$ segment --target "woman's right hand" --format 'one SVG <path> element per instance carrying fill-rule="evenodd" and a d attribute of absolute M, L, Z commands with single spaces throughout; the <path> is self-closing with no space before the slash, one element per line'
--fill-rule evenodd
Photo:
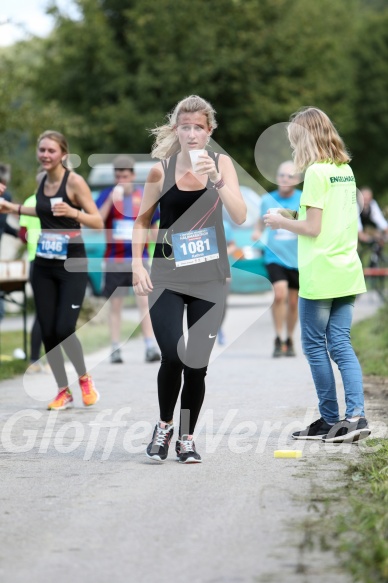
<path fill-rule="evenodd" d="M 153 290 L 153 286 L 148 271 L 141 265 L 132 264 L 133 280 L 133 288 L 136 295 L 141 296 L 147 296 Z"/>

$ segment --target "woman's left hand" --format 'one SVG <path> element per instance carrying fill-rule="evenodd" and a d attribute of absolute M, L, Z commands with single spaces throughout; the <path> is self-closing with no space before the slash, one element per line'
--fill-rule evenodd
<path fill-rule="evenodd" d="M 76 215 L 76 209 L 75 209 L 64 202 L 59 202 L 52 207 L 53 215 L 58 217 L 62 216 L 63 217 L 76 218 L 75 213 Z"/>
<path fill-rule="evenodd" d="M 212 182 L 216 182 L 220 177 L 216 167 L 215 162 L 212 157 L 211 158 L 207 152 L 198 156 L 198 160 L 196 165 L 196 169 L 197 169 L 196 173 L 202 175 L 207 174 Z"/>

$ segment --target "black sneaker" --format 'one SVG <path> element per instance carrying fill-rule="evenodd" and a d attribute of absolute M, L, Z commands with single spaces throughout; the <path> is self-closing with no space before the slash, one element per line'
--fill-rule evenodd
<path fill-rule="evenodd" d="M 181 463 L 201 463 L 202 461 L 201 457 L 196 450 L 194 442 L 192 436 L 186 435 L 181 436 L 186 439 L 177 440 L 175 449 L 177 456 L 177 461 Z"/>
<path fill-rule="evenodd" d="M 119 363 L 123 363 L 123 361 L 121 355 L 120 348 L 113 350 L 111 354 L 110 361 L 112 363 L 118 364 Z"/>
<path fill-rule="evenodd" d="M 283 346 L 282 342 L 279 337 L 276 337 L 275 341 L 273 355 L 271 355 L 275 358 L 282 356 L 283 352 Z"/>
<path fill-rule="evenodd" d="M 327 435 L 334 426 L 328 424 L 322 417 L 314 422 L 305 429 L 301 431 L 297 431 L 292 434 L 292 439 L 315 440 L 320 440 Z"/>
<path fill-rule="evenodd" d="M 296 356 L 295 350 L 294 349 L 293 342 L 291 338 L 288 338 L 284 344 L 283 349 L 284 351 L 284 355 L 288 357 L 292 357 Z"/>
<path fill-rule="evenodd" d="M 160 354 L 157 348 L 155 347 L 150 347 L 146 349 L 145 361 L 148 362 L 155 362 L 160 361 Z"/>
<path fill-rule="evenodd" d="M 368 426 L 367 418 L 360 418 L 359 420 L 353 421 L 343 420 L 333 426 L 323 440 L 326 443 L 348 443 L 355 442 L 368 437 L 372 433 Z"/>
<path fill-rule="evenodd" d="M 146 451 L 146 455 L 151 459 L 158 461 L 165 461 L 167 457 L 170 443 L 173 435 L 173 425 L 163 424 L 166 427 L 162 428 L 160 422 L 158 422 L 155 427 L 153 435 L 152 440 L 148 446 Z"/>

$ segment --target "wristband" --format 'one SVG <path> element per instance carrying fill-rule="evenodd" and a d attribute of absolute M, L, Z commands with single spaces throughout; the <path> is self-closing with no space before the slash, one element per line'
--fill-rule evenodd
<path fill-rule="evenodd" d="M 18 216 L 21 216 L 21 209 L 22 205 L 20 204 L 19 203 L 17 212 Z"/>
<path fill-rule="evenodd" d="M 219 182 L 214 183 L 213 188 L 216 188 L 214 189 L 218 190 L 225 186 L 225 183 L 222 177 L 217 181 Z"/>

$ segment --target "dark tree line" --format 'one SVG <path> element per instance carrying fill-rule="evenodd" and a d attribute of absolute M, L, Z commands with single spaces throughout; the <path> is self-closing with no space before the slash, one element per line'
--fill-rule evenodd
<path fill-rule="evenodd" d="M 147 129 L 159 124 L 177 101 L 187 95 L 197 93 L 211 101 L 218 112 L 219 128 L 214 138 L 247 170 L 259 178 L 253 154 L 257 138 L 270 125 L 286 121 L 291 113 L 303 105 L 317 105 L 332 117 L 353 154 L 353 166 L 358 183 L 370 183 L 377 193 L 388 192 L 388 148 L 386 144 L 388 125 L 388 10 L 384 2 L 355 0 L 292 0 L 189 0 L 75 0 L 82 18 L 76 20 L 69 19 L 54 7 L 50 9 L 57 25 L 49 38 L 22 43 L 0 54 L 0 115 L 5 121 L 0 130 L 0 156 L 12 158 L 20 185 L 24 187 L 25 170 L 34 167 L 33 150 L 36 134 L 49 127 L 64 131 L 84 162 L 82 172 L 88 172 L 87 158 L 91 153 L 118 152 L 149 152 L 151 143 Z"/>

